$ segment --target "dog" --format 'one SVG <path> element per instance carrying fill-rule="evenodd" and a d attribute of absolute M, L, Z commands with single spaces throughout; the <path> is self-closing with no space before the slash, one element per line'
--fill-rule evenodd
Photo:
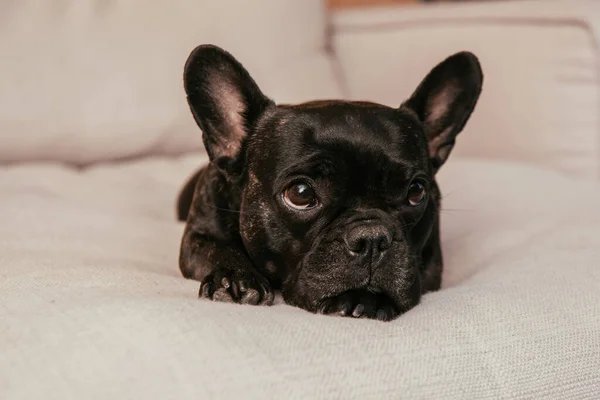
<path fill-rule="evenodd" d="M 184 87 L 192 114 L 203 134 L 203 142 L 210 161 L 186 182 L 178 198 L 178 219 L 186 223 L 181 243 L 179 265 L 183 277 L 200 281 L 199 297 L 217 301 L 256 305 L 272 305 L 275 290 L 280 290 L 285 303 L 317 313 L 390 321 L 417 305 L 423 293 L 440 289 L 443 263 L 440 241 L 440 191 L 435 179 L 436 173 L 446 160 L 478 101 L 484 79 L 477 56 L 469 52 L 456 53 L 435 66 L 418 86 L 412 95 L 397 108 L 364 101 L 320 100 L 293 105 L 277 104 L 263 93 L 242 64 L 226 51 L 213 45 L 200 45 L 191 52 L 184 69 Z"/>

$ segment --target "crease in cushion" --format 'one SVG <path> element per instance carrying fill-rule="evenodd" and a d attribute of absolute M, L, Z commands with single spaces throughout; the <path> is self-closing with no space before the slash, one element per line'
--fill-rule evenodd
<path fill-rule="evenodd" d="M 39 0 L 0 2 L 0 51 L 2 58 L 0 69 L 0 162 L 54 160 L 80 165 L 101 161 L 131 158 L 156 154 L 175 154 L 202 149 L 200 132 L 190 114 L 182 84 L 183 66 L 190 51 L 199 44 L 211 43 L 224 47 L 242 62 L 265 91 L 280 101 L 295 101 L 323 97 L 337 97 L 339 93 L 325 49 L 324 9 L 321 1 L 265 0 L 251 2 L 240 0 L 215 1 L 181 0 L 166 2 L 69 0 L 54 2 Z"/>
<path fill-rule="evenodd" d="M 480 4 L 427 6 L 383 9 L 369 13 L 341 12 L 334 17 L 335 34 L 334 42 L 350 97 L 375 99 L 395 107 L 411 93 L 430 68 L 454 52 L 465 50 L 473 51 L 480 59 L 484 73 L 484 88 L 475 112 L 459 137 L 454 151 L 457 155 L 494 158 L 530 163 L 593 179 L 600 179 L 600 108 L 598 38 L 600 22 L 600 6 L 587 0 L 578 2 L 547 1 L 542 8 L 533 0 Z"/>

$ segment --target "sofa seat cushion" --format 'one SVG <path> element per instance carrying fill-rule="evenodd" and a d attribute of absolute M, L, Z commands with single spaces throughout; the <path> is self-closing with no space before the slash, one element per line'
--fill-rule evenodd
<path fill-rule="evenodd" d="M 530 167 L 490 161 L 451 159 L 439 173 L 444 199 L 442 218 L 443 245 L 446 265 L 443 289 L 425 296 L 421 304 L 391 323 L 316 315 L 282 304 L 280 297 L 273 307 L 238 306 L 198 300 L 198 283 L 182 279 L 177 268 L 178 245 L 184 226 L 175 222 L 175 197 L 181 184 L 202 160 L 199 155 L 173 159 L 155 158 L 142 161 L 93 167 L 80 172 L 54 165 L 17 166 L 0 169 L 0 391 L 2 398 L 89 399 L 161 398 L 170 399 L 224 398 L 407 398 L 416 399 L 513 398 L 598 399 L 600 383 L 600 212 L 600 185 Z"/>

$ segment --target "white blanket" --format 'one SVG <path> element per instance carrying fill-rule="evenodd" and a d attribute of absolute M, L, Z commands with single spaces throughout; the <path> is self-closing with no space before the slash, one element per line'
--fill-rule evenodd
<path fill-rule="evenodd" d="M 198 283 L 182 279 L 176 263 L 183 225 L 175 222 L 175 197 L 180 187 L 202 160 L 198 155 L 179 159 L 157 158 L 132 163 L 98 166 L 80 172 L 50 164 L 7 167 L 0 169 L 0 399 L 122 399 L 126 398 L 193 399 L 213 398 L 308 399 L 326 398 L 495 399 L 599 399 L 600 391 L 600 185 L 522 166 L 452 158 L 439 174 L 445 199 L 442 226 L 446 267 L 443 290 L 425 296 L 421 305 L 391 323 L 315 315 L 280 303 L 272 307 L 237 306 L 198 300 Z"/>

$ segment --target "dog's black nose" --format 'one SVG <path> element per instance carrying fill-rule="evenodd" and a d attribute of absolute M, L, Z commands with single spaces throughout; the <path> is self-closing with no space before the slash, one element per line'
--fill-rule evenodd
<path fill-rule="evenodd" d="M 345 242 L 348 249 L 354 255 L 362 257 L 371 257 L 376 260 L 381 255 L 390 247 L 392 239 L 391 233 L 385 226 L 378 224 L 368 224 L 366 225 L 359 225 L 352 228 L 346 233 Z"/>

